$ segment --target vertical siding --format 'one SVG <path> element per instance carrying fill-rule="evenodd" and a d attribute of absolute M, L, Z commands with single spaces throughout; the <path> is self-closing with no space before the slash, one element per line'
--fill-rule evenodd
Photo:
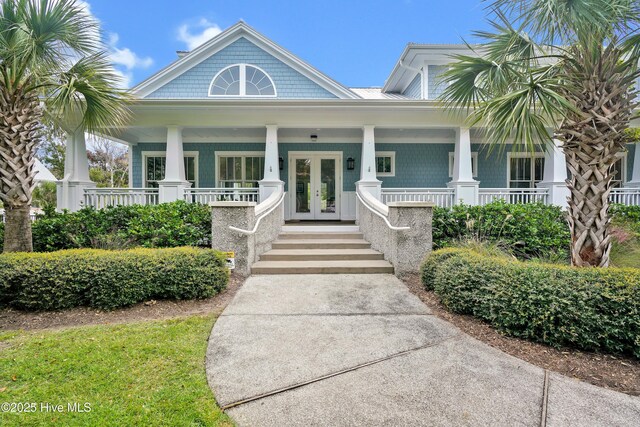
<path fill-rule="evenodd" d="M 219 71 L 228 66 L 239 63 L 246 63 L 255 65 L 266 71 L 273 80 L 276 87 L 278 98 L 337 98 L 337 97 L 287 65 L 269 54 L 243 37 L 234 42 L 149 95 L 146 98 L 208 98 L 208 89 L 213 78 Z"/>
<path fill-rule="evenodd" d="M 403 93 L 403 95 L 407 96 L 414 99 L 422 99 L 422 92 L 421 75 L 419 72 L 415 77 Z"/>
<path fill-rule="evenodd" d="M 428 99 L 437 99 L 443 92 L 446 84 L 441 81 L 442 74 L 447 70 L 447 66 L 439 65 L 428 65 Z"/>

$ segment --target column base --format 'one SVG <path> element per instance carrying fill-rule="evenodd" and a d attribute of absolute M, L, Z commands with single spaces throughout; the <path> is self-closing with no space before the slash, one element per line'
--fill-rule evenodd
<path fill-rule="evenodd" d="M 367 192 L 373 196 L 380 201 L 382 200 L 382 190 L 381 192 L 382 185 L 382 181 L 376 180 L 361 180 L 356 182 L 356 189 L 361 192 L 363 191 Z"/>
<path fill-rule="evenodd" d="M 473 181 L 452 181 L 447 183 L 447 187 L 454 189 L 454 200 L 456 204 L 479 205 L 479 181 L 471 180 Z"/>
<path fill-rule="evenodd" d="M 85 189 L 93 188 L 97 187 L 95 183 L 91 181 L 65 180 L 56 181 L 57 189 L 56 195 L 57 199 L 57 211 L 70 210 L 68 211 L 75 212 L 85 207 L 84 194 Z"/>
<path fill-rule="evenodd" d="M 570 195 L 570 192 L 565 182 L 553 181 L 555 182 L 547 181 L 543 181 L 536 184 L 537 188 L 544 188 L 548 189 L 547 204 L 559 206 L 565 209 L 568 205 L 567 200 Z"/>
<path fill-rule="evenodd" d="M 166 181 L 162 180 L 164 181 L 159 181 L 159 203 L 166 203 L 173 202 L 179 200 L 184 200 L 184 190 L 191 187 L 191 183 L 187 181 Z"/>
<path fill-rule="evenodd" d="M 268 180 L 264 179 L 258 182 L 259 186 L 259 192 L 260 202 L 265 200 L 272 194 L 276 192 L 283 191 L 284 182 L 280 180 Z"/>

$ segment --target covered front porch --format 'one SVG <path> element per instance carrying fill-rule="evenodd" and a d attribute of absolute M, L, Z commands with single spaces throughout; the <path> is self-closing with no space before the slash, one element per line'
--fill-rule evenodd
<path fill-rule="evenodd" d="M 465 128 L 433 111 L 425 112 L 422 107 L 399 114 L 396 110 L 353 109 L 341 115 L 338 108 L 316 111 L 308 107 L 280 112 L 276 108 L 239 114 L 229 107 L 215 115 L 209 110 L 170 114 L 172 109 L 151 112 L 144 108 L 137 113 L 137 126 L 132 126 L 120 135 L 120 140 L 129 145 L 129 188 L 96 188 L 89 178 L 84 131 L 68 134 L 65 178 L 58 182 L 58 208 L 74 211 L 86 206 L 100 209 L 112 205 L 155 204 L 183 200 L 189 203 L 208 203 L 214 201 L 263 202 L 274 192 L 283 192 L 284 219 L 353 221 L 357 216 L 357 192 L 366 192 L 382 204 L 412 201 L 429 201 L 446 208 L 458 203 L 483 205 L 499 199 L 513 204 L 541 202 L 564 206 L 567 194 L 565 157 L 558 149 L 535 153 L 514 152 L 510 146 L 491 148 L 478 130 Z M 609 196 L 612 202 L 632 205 L 640 203 L 640 151 L 630 144 L 628 155 L 617 164 L 614 188 Z M 281 124 L 255 123 L 260 120 L 277 119 Z M 181 125 L 160 125 L 171 119 Z M 430 123 L 418 127 L 414 123 Z"/>

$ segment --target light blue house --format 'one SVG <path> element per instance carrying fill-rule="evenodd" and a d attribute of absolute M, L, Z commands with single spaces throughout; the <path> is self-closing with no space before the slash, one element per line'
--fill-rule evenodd
<path fill-rule="evenodd" d="M 382 88 L 351 88 L 343 86 L 241 22 L 191 52 L 178 52 L 178 59 L 133 89 L 139 100 L 133 107 L 133 120 L 118 138 L 130 146 L 130 189 L 96 189 L 88 177 L 84 133 L 69 136 L 65 179 L 59 182 L 59 207 L 74 210 L 84 205 L 100 207 L 111 204 L 158 203 L 180 199 L 204 203 L 218 200 L 265 201 L 271 196 L 282 194 L 285 220 L 355 220 L 358 192 L 383 205 L 392 201 L 432 201 L 444 207 L 455 203 L 482 204 L 497 199 L 524 203 L 538 201 L 561 204 L 566 201 L 566 165 L 560 150 L 536 154 L 514 152 L 509 148 L 489 151 L 480 131 L 466 128 L 463 120 L 446 113 L 436 100 L 444 87 L 439 78 L 453 53 L 470 53 L 465 46 L 408 44 Z M 628 155 L 618 164 L 613 201 L 632 203 L 640 202 L 640 155 L 630 145 Z"/>

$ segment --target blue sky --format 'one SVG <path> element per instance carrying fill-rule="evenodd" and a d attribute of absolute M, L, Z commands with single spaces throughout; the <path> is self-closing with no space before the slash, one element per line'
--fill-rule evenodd
<path fill-rule="evenodd" d="M 336 0 L 311 1 L 231 0 L 222 1 L 202 0 L 86 0 L 92 14 L 100 20 L 112 51 L 112 57 L 119 70 L 131 85 L 139 82 L 176 59 L 175 50 L 186 50 L 242 19 L 258 31 L 336 80 L 350 87 L 381 86 L 407 43 L 460 43 L 462 36 L 467 40 L 473 30 L 486 28 L 484 3 L 479 0 L 422 1 L 418 0 L 372 0 L 368 1 Z"/>

